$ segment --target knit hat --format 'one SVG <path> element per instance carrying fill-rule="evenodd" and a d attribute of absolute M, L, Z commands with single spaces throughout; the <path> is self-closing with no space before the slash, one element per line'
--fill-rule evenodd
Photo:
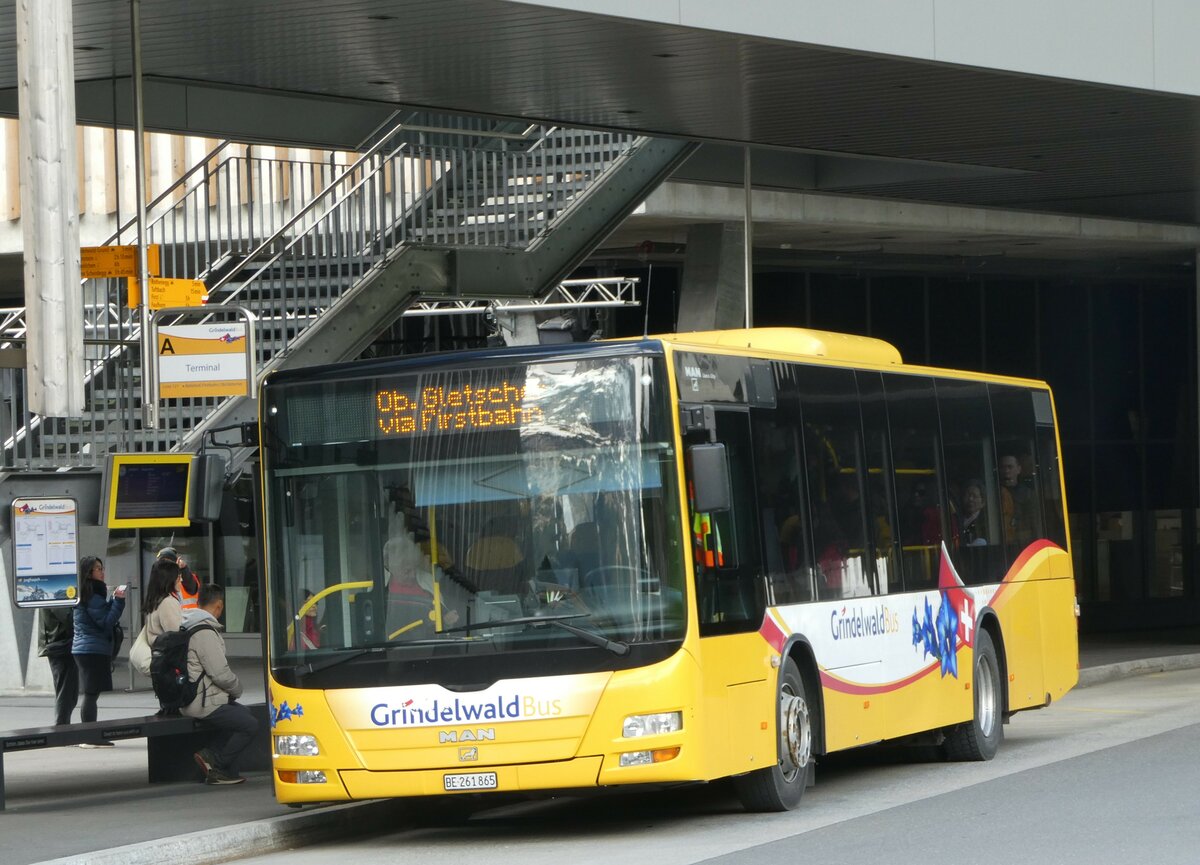
<path fill-rule="evenodd" d="M 174 563 L 178 563 L 178 554 L 175 548 L 171 547 L 165 547 L 158 552 L 156 558 L 168 561 Z"/>

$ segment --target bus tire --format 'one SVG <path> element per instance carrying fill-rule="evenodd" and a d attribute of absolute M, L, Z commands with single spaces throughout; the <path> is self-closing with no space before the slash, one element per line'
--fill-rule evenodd
<path fill-rule="evenodd" d="M 778 728 L 777 761 L 775 765 L 735 777 L 733 781 L 735 790 L 744 807 L 751 812 L 780 812 L 794 809 L 800 804 L 811 771 L 813 740 L 813 726 L 802 677 L 794 661 L 786 659 L 781 670 L 777 703 L 778 707 Z"/>
<path fill-rule="evenodd" d="M 974 675 L 972 687 L 974 700 L 973 720 L 955 726 L 949 730 L 944 745 L 945 754 L 951 761 L 984 761 L 992 759 L 996 754 L 1003 736 L 1002 709 L 1002 698 L 1003 692 L 997 655 L 991 638 L 986 630 L 981 629 L 977 632 L 974 656 Z"/>

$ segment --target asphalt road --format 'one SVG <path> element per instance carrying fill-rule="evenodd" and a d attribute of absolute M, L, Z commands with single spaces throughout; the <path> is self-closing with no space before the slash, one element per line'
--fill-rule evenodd
<path fill-rule="evenodd" d="M 1008 727 L 999 756 L 989 763 L 950 764 L 919 751 L 869 748 L 823 762 L 799 810 L 783 815 L 746 815 L 724 785 L 517 803 L 455 799 L 453 808 L 429 806 L 386 833 L 241 860 L 248 863 L 300 865 L 344 861 L 362 865 L 415 861 L 430 865 L 480 861 L 546 865 L 643 862 L 665 865 L 783 862 L 992 863 L 1200 863 L 1200 669 L 1124 679 L 1073 692 L 1050 709 L 1018 715 Z"/>

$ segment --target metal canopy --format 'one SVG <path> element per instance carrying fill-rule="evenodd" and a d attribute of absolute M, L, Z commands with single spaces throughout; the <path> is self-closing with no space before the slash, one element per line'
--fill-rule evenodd
<path fill-rule="evenodd" d="M 847 155 L 778 182 L 783 186 L 937 202 L 1186 223 L 1200 222 L 1197 155 L 1200 150 L 1200 102 L 1194 98 L 878 56 L 490 0 L 142 0 L 142 19 L 149 127 L 182 131 L 253 135 L 256 119 L 267 118 L 281 140 L 322 139 L 347 147 L 400 104 L 630 129 L 716 141 L 751 142 L 766 148 L 811 154 Z M 128 0 L 75 0 L 76 79 L 105 94 L 110 80 L 130 75 Z M 14 12 L 10 3 L 0 10 L 0 89 L 15 89 Z M 11 106 L 0 91 L 0 111 Z"/>

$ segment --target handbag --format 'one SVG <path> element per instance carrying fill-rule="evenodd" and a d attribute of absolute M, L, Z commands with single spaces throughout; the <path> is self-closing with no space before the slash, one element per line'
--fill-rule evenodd
<path fill-rule="evenodd" d="M 120 649 L 124 643 L 125 635 L 124 628 L 119 622 L 113 625 L 112 636 L 112 647 L 111 658 L 115 660 L 118 656 Z"/>
<path fill-rule="evenodd" d="M 129 659 L 134 668 L 143 675 L 149 675 L 152 654 L 151 647 L 147 639 L 145 626 L 139 632 L 130 650 Z"/>

